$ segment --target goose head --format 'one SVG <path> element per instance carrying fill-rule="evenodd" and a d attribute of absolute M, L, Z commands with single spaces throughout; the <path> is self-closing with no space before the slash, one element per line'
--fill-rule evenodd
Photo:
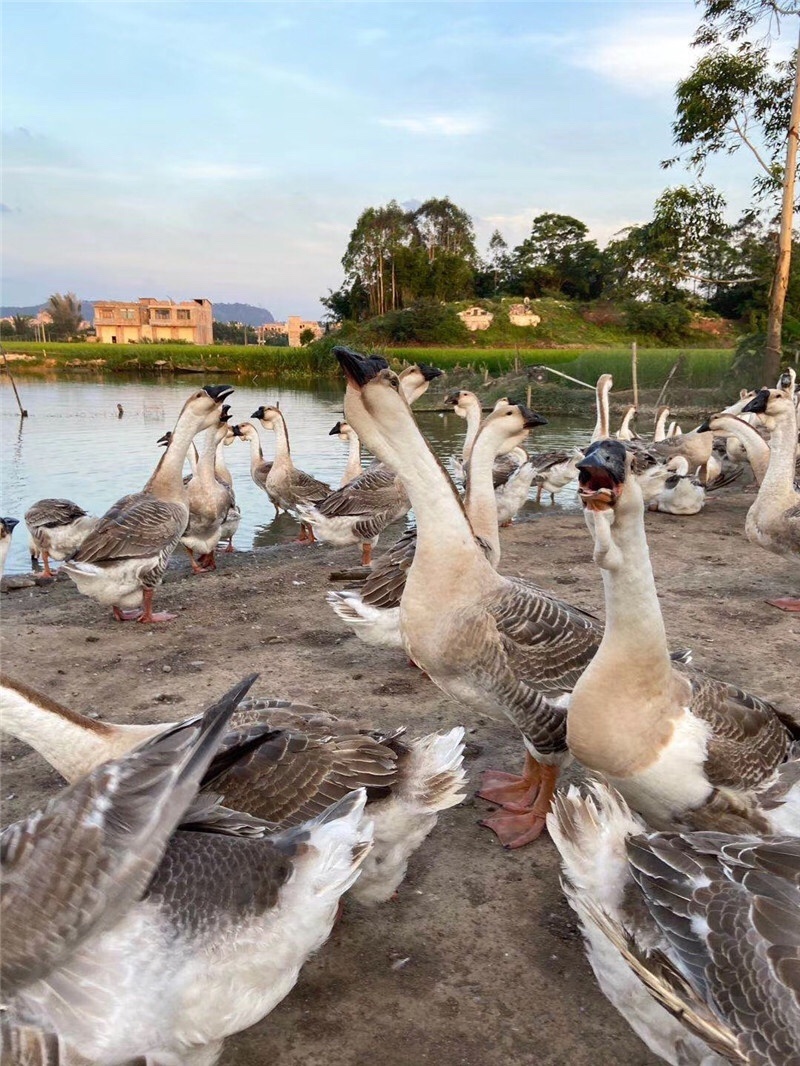
<path fill-rule="evenodd" d="M 186 401 L 182 409 L 179 419 L 187 419 L 194 423 L 193 433 L 198 433 L 219 423 L 220 414 L 223 402 L 235 390 L 231 387 L 226 385 L 210 385 L 204 387 L 191 395 Z"/>
<path fill-rule="evenodd" d="M 398 375 L 390 369 L 386 360 L 378 356 L 365 356 L 343 346 L 336 346 L 333 351 L 346 377 L 345 412 L 347 420 L 368 448 L 380 458 L 393 453 L 409 433 L 409 423 L 414 426 L 413 418 Z"/>
<path fill-rule="evenodd" d="M 277 407 L 273 406 L 262 406 L 252 413 L 251 418 L 258 419 L 265 428 L 269 430 L 275 431 L 277 426 L 284 419 Z"/>
<path fill-rule="evenodd" d="M 19 520 L 11 517 L 0 517 L 0 540 L 4 539 L 11 536 L 15 527 L 19 524 Z"/>
<path fill-rule="evenodd" d="M 160 446 L 167 447 L 172 439 L 172 431 L 168 430 L 158 439 L 156 443 Z"/>
<path fill-rule="evenodd" d="M 399 376 L 402 390 L 409 404 L 412 404 L 424 394 L 432 380 L 443 375 L 443 371 L 427 364 L 419 363 L 405 368 Z"/>
<path fill-rule="evenodd" d="M 763 388 L 743 407 L 743 413 L 751 413 L 759 415 L 769 428 L 774 429 L 775 421 L 788 417 L 795 417 L 795 408 L 793 394 L 793 381 L 791 381 L 792 392 L 788 386 L 776 389 Z"/>
<path fill-rule="evenodd" d="M 230 427 L 234 438 L 239 438 L 247 442 L 254 441 L 259 442 L 259 436 L 256 428 L 252 423 L 244 422 Z"/>
<path fill-rule="evenodd" d="M 358 435 L 346 421 L 342 420 L 337 422 L 329 432 L 328 436 L 338 436 L 341 441 L 348 442 Z"/>
<path fill-rule="evenodd" d="M 445 398 L 444 402 L 450 404 L 454 407 L 454 411 L 460 418 L 466 418 L 470 409 L 476 409 L 480 412 L 481 408 L 481 404 L 479 399 L 476 394 L 468 390 L 452 390 Z"/>
<path fill-rule="evenodd" d="M 627 518 L 643 523 L 644 499 L 636 476 L 631 475 L 634 456 L 620 441 L 605 439 L 590 444 L 583 458 L 577 464 L 579 475 L 579 492 L 587 525 L 594 538 L 594 562 L 603 569 L 610 570 L 618 569 L 623 563 L 623 554 L 612 533 L 617 524 Z"/>
<path fill-rule="evenodd" d="M 505 406 L 497 407 L 485 420 L 479 434 L 480 439 L 492 441 L 494 454 L 502 454 L 520 446 L 532 428 L 547 424 L 547 419 L 521 404 L 510 404 L 506 402 Z"/>

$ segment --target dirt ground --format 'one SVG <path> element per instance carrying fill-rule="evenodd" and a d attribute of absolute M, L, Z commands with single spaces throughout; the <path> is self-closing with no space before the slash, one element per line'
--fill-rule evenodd
<path fill-rule="evenodd" d="M 602 997 L 584 958 L 580 936 L 559 888 L 558 856 L 548 838 L 510 854 L 477 821 L 490 806 L 471 797 L 482 768 L 515 769 L 523 757 L 511 726 L 477 717 L 446 698 L 398 653 L 368 648 L 351 635 L 324 603 L 330 569 L 357 564 L 356 550 L 287 546 L 221 557 L 219 573 L 192 579 L 182 557 L 174 559 L 156 606 L 181 612 L 170 626 L 119 625 L 95 603 L 80 597 L 68 579 L 2 596 L 5 668 L 73 707 L 120 723 L 170 720 L 192 714 L 242 675 L 255 669 L 262 675 L 254 691 L 309 703 L 386 727 L 405 724 L 413 734 L 465 724 L 469 731 L 470 798 L 445 814 L 414 860 L 396 901 L 370 910 L 350 903 L 328 943 L 304 969 L 292 994 L 261 1024 L 227 1041 L 223 1066 L 365 1066 L 545 1064 L 643 1066 L 657 1062 Z M 712 497 L 704 513 L 687 519 L 653 513 L 647 516 L 650 546 L 672 646 L 691 646 L 698 665 L 800 714 L 800 619 L 765 605 L 765 598 L 799 592 L 797 569 L 747 543 L 742 530 L 752 491 Z M 602 608 L 602 589 L 581 515 L 561 513 L 556 505 L 504 531 L 502 573 L 530 577 L 590 611 Z M 16 818 L 59 788 L 59 780 L 39 756 L 17 741 L 6 741 L 2 754 L 3 823 Z"/>

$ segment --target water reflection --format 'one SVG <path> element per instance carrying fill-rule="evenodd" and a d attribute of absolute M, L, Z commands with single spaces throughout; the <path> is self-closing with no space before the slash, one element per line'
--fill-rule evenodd
<path fill-rule="evenodd" d="M 120 495 L 143 487 L 159 458 L 158 438 L 173 425 L 188 394 L 202 382 L 190 377 L 142 378 L 130 375 L 105 378 L 81 374 L 70 378 L 22 378 L 18 386 L 30 417 L 21 421 L 7 378 L 0 389 L 0 430 L 2 434 L 1 513 L 22 519 L 25 510 L 36 500 L 46 496 L 69 497 L 91 513 L 102 514 Z M 339 485 L 347 459 L 347 445 L 327 434 L 342 414 L 342 389 L 334 380 L 312 387 L 261 386 L 237 380 L 231 401 L 233 419 L 244 422 L 259 405 L 279 403 L 288 423 L 293 461 L 300 467 L 334 487 Z M 285 542 L 296 538 L 299 526 L 288 515 L 277 516 L 267 496 L 252 483 L 249 474 L 249 447 L 234 443 L 226 452 L 243 518 L 234 543 L 239 550 Z M 444 461 L 460 451 L 466 424 L 453 413 L 419 412 L 419 424 L 435 451 Z M 591 422 L 554 418 L 528 443 L 531 450 L 573 446 L 586 441 Z M 27 572 L 29 562 L 24 524 L 16 531 L 7 563 L 8 573 Z M 556 508 L 578 508 L 575 490 L 567 490 L 557 497 Z M 274 435 L 259 428 L 266 459 L 274 455 Z M 550 506 L 548 501 L 540 508 L 529 502 L 527 510 L 538 513 Z M 124 407 L 124 418 L 118 418 L 117 403 Z"/>

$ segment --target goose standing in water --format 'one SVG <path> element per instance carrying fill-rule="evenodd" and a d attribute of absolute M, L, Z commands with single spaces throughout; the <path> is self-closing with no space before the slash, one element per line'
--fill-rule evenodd
<path fill-rule="evenodd" d="M 231 807 L 285 830 L 323 812 L 331 803 L 362 787 L 370 790 L 366 812 L 374 825 L 374 851 L 368 858 L 352 894 L 361 902 L 372 903 L 389 899 L 403 879 L 409 859 L 433 829 L 439 813 L 461 801 L 464 787 L 463 749 L 464 731 L 460 726 L 442 734 L 408 738 L 402 728 L 387 733 L 368 730 L 355 723 L 286 701 L 249 697 L 238 702 L 219 753 L 200 785 Z M 0 673 L 0 728 L 38 751 L 68 782 L 77 780 L 105 760 L 122 755 L 139 744 L 175 727 L 175 723 L 132 725 L 96 721 L 67 708 L 18 680 Z M 226 753 L 250 746 L 253 751 L 232 761 Z"/>
<path fill-rule="evenodd" d="M 770 443 L 769 463 L 757 496 L 747 515 L 745 529 L 748 540 L 773 553 L 790 558 L 795 564 L 800 563 L 800 494 L 794 485 L 798 438 L 798 417 L 794 399 L 794 378 L 787 375 L 779 389 L 763 389 L 744 406 L 743 411 L 756 413 L 771 419 L 773 426 Z M 800 597 L 783 597 L 767 602 L 785 611 L 800 612 Z"/>
<path fill-rule="evenodd" d="M 379 561 L 360 589 L 329 592 L 325 598 L 338 616 L 367 644 L 402 648 L 403 644 L 400 630 L 400 606 L 407 574 L 413 560 L 416 547 L 416 528 L 406 532 Z M 500 544 L 498 530 L 498 508 L 492 474 L 494 461 L 499 451 L 519 447 L 531 426 L 547 424 L 543 417 L 514 404 L 512 418 L 506 417 L 505 405 L 501 410 L 497 408 L 485 421 L 477 437 L 468 460 L 469 476 L 464 505 L 471 527 L 492 565 L 496 568 L 500 560 Z"/>
<path fill-rule="evenodd" d="M 152 613 L 153 590 L 160 584 L 168 562 L 189 521 L 189 508 L 182 473 L 184 462 L 193 437 L 218 422 L 222 401 L 234 391 L 230 386 L 205 386 L 186 401 L 173 431 L 172 437 L 153 474 L 142 491 L 121 498 L 100 520 L 74 557 L 63 566 L 81 592 L 112 608 L 117 621 L 137 620 L 143 623 L 169 621 L 176 616 L 166 612 Z"/>
<path fill-rule="evenodd" d="M 348 461 L 339 486 L 344 487 L 362 473 L 361 454 L 360 442 L 358 436 L 352 428 L 345 421 L 338 421 L 329 432 L 329 436 L 336 436 L 342 441 L 348 444 Z"/>
<path fill-rule="evenodd" d="M 653 1053 L 674 1066 L 783 1066 L 800 1061 L 800 981 L 797 974 L 797 916 L 800 911 L 800 840 L 783 837 L 714 833 L 653 833 L 630 811 L 618 793 L 597 781 L 583 797 L 575 786 L 557 796 L 547 826 L 562 858 L 564 891 L 582 926 L 588 958 L 602 991 Z"/>
<path fill-rule="evenodd" d="M 248 444 L 250 451 L 250 468 L 251 478 L 258 488 L 267 493 L 266 484 L 267 478 L 271 470 L 273 463 L 264 459 L 260 436 L 256 426 L 249 422 L 243 422 L 231 427 L 234 435 Z"/>
<path fill-rule="evenodd" d="M 384 529 L 404 516 L 410 508 L 410 500 L 402 482 L 395 470 L 380 462 L 376 462 L 318 504 L 301 506 L 300 510 L 304 520 L 312 527 L 318 539 L 336 546 L 361 544 L 363 566 L 371 565 L 373 549 Z M 404 369 L 398 377 L 399 387 L 410 406 L 423 395 L 433 380 L 443 374 L 439 369 L 422 364 L 416 364 Z"/>
<path fill-rule="evenodd" d="M 294 466 L 291 456 L 288 432 L 284 416 L 278 408 L 262 405 L 250 416 L 260 421 L 263 427 L 274 432 L 276 440 L 275 459 L 266 474 L 265 489 L 278 514 L 281 510 L 297 512 L 300 504 L 318 503 L 331 494 L 331 487 Z M 301 520 L 300 542 L 313 542 L 315 538 L 312 526 Z"/>
<path fill-rule="evenodd" d="M 19 520 L 9 517 L 2 517 L 0 520 L 0 577 L 3 576 L 6 559 L 11 545 L 11 540 L 14 528 L 19 524 Z"/>
<path fill-rule="evenodd" d="M 485 822 L 509 846 L 520 846 L 540 835 L 560 769 L 567 758 L 565 698 L 600 644 L 601 628 L 594 618 L 521 580 L 505 578 L 497 574 L 478 545 L 454 485 L 426 443 L 400 390 L 398 379 L 381 358 L 367 358 L 342 347 L 333 349 L 347 377 L 345 408 L 347 419 L 377 458 L 398 470 L 410 496 L 417 520 L 417 544 L 400 606 L 400 625 L 404 646 L 410 658 L 446 693 L 483 714 L 506 715 L 522 731 L 527 753 L 524 777 L 502 774 L 487 775 L 480 794 L 509 807 Z M 500 417 L 513 418 L 514 407 Z"/>
<path fill-rule="evenodd" d="M 591 446 L 579 466 L 584 515 L 594 538 L 594 562 L 602 569 L 607 624 L 599 649 L 572 690 L 567 727 L 569 750 L 584 765 L 601 774 L 653 828 L 715 829 L 723 832 L 800 833 L 800 784 L 797 780 L 798 762 L 792 760 L 792 745 L 800 736 L 800 726 L 779 713 L 772 705 L 729 684 L 674 665 L 670 658 L 645 535 L 643 494 L 631 472 L 632 459 L 620 441 L 600 441 Z"/>
<path fill-rule="evenodd" d="M 371 846 L 371 825 L 363 819 L 365 791 L 352 792 L 305 825 L 279 832 L 206 802 L 186 815 L 183 827 L 174 833 L 144 894 L 112 926 L 78 947 L 61 968 L 21 987 L 12 1004 L 14 1012 L 56 1034 L 79 1055 L 104 1066 L 142 1056 L 183 1066 L 211 1066 L 217 1059 L 225 1037 L 256 1023 L 290 992 L 307 957 L 324 943 L 333 927 L 341 895 L 354 883 Z M 37 861 L 51 861 L 31 847 L 24 847 L 34 887 Z"/>
<path fill-rule="evenodd" d="M 54 577 L 57 573 L 50 568 L 50 558 L 60 561 L 68 558 L 76 552 L 96 526 L 100 519 L 90 515 L 71 500 L 58 498 L 47 498 L 38 501 L 27 510 L 24 517 L 30 540 L 32 563 L 41 553 L 44 577 Z"/>
<path fill-rule="evenodd" d="M 628 441 L 637 439 L 641 439 L 632 427 L 631 423 L 636 418 L 637 410 L 635 406 L 632 405 L 626 408 L 621 425 L 616 434 L 616 439 Z"/>
<path fill-rule="evenodd" d="M 229 489 L 230 503 L 219 534 L 220 543 L 227 541 L 224 553 L 234 553 L 233 538 L 237 531 L 241 521 L 241 510 L 237 503 L 232 476 L 225 460 L 225 449 L 233 444 L 237 438 L 232 429 L 229 425 L 227 435 L 218 446 L 215 462 L 215 477 Z"/>

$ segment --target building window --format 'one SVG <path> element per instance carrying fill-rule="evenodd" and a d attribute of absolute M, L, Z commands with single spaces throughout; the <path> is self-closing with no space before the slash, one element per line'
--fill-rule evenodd
<path fill-rule="evenodd" d="M 108 320 L 113 320 L 114 316 L 113 310 L 107 309 L 101 311 L 101 318 Z"/>
<path fill-rule="evenodd" d="M 158 320 L 169 320 L 171 316 L 171 313 L 169 309 L 155 309 L 155 318 Z"/>
<path fill-rule="evenodd" d="M 177 319 L 179 320 L 186 321 L 190 320 L 190 311 L 187 309 L 177 309 Z"/>
<path fill-rule="evenodd" d="M 121 318 L 128 320 L 134 320 L 136 316 L 135 310 L 131 308 L 123 308 L 121 311 Z"/>

